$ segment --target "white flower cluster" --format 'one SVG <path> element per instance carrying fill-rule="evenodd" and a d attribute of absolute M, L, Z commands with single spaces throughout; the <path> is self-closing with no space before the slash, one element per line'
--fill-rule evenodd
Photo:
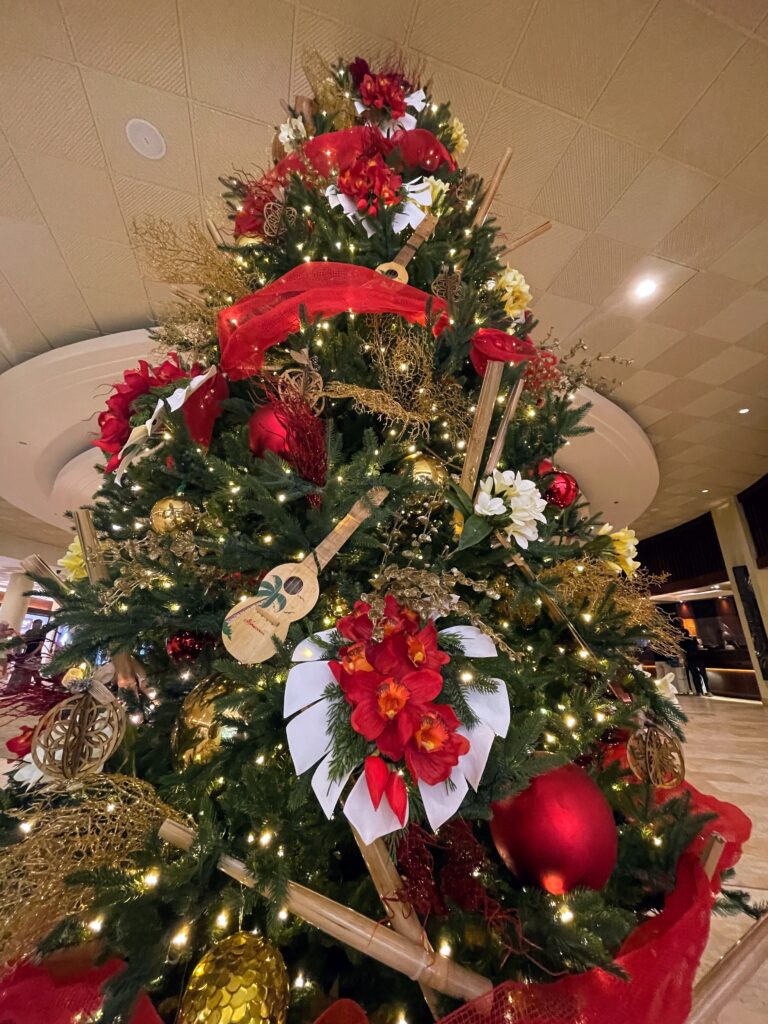
<path fill-rule="evenodd" d="M 540 493 L 534 481 L 522 478 L 518 471 L 495 471 L 481 483 L 473 511 L 479 516 L 496 517 L 500 518 L 499 527 L 524 550 L 529 543 L 538 539 L 538 523 L 547 521 L 544 513 L 547 503 Z"/>
<path fill-rule="evenodd" d="M 279 126 L 279 132 L 278 137 L 280 142 L 288 152 L 298 149 L 307 136 L 306 128 L 304 122 L 301 118 L 295 118 L 291 117 L 284 123 Z"/>

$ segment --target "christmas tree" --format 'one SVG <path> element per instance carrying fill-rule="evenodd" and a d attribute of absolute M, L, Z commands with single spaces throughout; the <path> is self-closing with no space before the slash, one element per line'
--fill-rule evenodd
<path fill-rule="evenodd" d="M 681 711 L 637 663 L 639 642 L 673 652 L 675 631 L 653 607 L 631 534 L 586 513 L 575 478 L 557 469 L 557 452 L 584 428 L 585 408 L 573 399 L 587 372 L 534 341 L 527 284 L 503 259 L 503 246 L 489 209 L 505 165 L 488 185 L 457 164 L 467 144 L 462 125 L 412 70 L 309 60 L 313 97 L 297 99 L 275 139 L 272 168 L 259 177 L 223 177 L 230 226 L 180 232 L 164 221 L 144 221 L 136 234 L 155 275 L 186 287 L 154 334 L 161 356 L 125 373 L 99 419 L 105 478 L 68 561 L 69 581 L 40 580 L 62 605 L 55 619 L 73 634 L 58 663 L 77 692 L 56 729 L 39 732 L 34 761 L 60 782 L 53 791 L 10 787 L 4 816 L 18 911 L 5 936 L 5 959 L 98 938 L 101 957 L 119 955 L 128 966 L 109 984 L 102 1020 L 126 1020 L 143 989 L 165 1019 L 186 1021 L 313 1020 L 338 997 L 356 998 L 376 1020 L 420 1022 L 506 980 L 534 984 L 599 968 L 622 977 L 615 959 L 630 933 L 661 909 L 676 884 L 679 861 L 706 823 L 681 782 Z M 348 938 L 361 921 L 319 928 L 312 893 L 369 919 L 373 934 L 398 935 L 400 953 L 364 955 Z M 35 848 L 55 886 L 23 887 Z M 112 812 L 133 823 L 108 832 Z M 407 960 L 426 948 L 420 975 Z M 106 758 L 109 775 L 87 778 Z"/>

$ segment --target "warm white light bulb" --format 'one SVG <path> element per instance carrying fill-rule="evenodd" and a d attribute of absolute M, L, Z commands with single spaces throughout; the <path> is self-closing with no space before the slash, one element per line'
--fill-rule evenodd
<path fill-rule="evenodd" d="M 658 286 L 656 281 L 651 278 L 644 278 L 635 286 L 635 295 L 639 298 L 646 298 L 652 295 L 656 291 Z"/>

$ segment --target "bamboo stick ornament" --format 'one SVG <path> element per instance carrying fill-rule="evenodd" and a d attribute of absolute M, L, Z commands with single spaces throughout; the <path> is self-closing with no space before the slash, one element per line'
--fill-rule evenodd
<path fill-rule="evenodd" d="M 174 295 L 191 305 L 196 305 L 201 307 L 201 308 L 206 306 L 206 302 L 202 297 L 177 286 L 173 286 L 169 289 Z"/>
<path fill-rule="evenodd" d="M 495 468 L 501 456 L 508 429 L 516 411 L 524 387 L 524 373 L 521 373 L 508 397 L 504 413 L 500 424 L 484 470 L 484 476 L 488 476 Z"/>
<path fill-rule="evenodd" d="M 490 360 L 487 365 L 483 379 L 469 438 L 467 442 L 464 462 L 460 482 L 462 488 L 471 498 L 475 489 L 481 461 L 502 379 L 505 363 L 497 360 Z"/>
<path fill-rule="evenodd" d="M 765 916 L 751 927 L 746 933 L 694 987 L 692 1009 L 686 1024 L 715 1024 L 722 1009 L 730 1003 L 734 995 L 742 989 L 744 984 L 765 962 L 768 952 L 768 916 Z"/>
<path fill-rule="evenodd" d="M 109 575 L 94 524 L 92 511 L 86 509 L 80 509 L 73 512 L 73 516 L 89 580 L 92 584 L 104 582 L 109 579 Z"/>
<path fill-rule="evenodd" d="M 386 846 L 381 837 L 370 844 L 365 844 L 358 832 L 353 828 L 353 834 L 367 868 L 393 928 L 398 932 L 415 943 L 419 943 L 431 955 L 435 955 L 423 928 L 411 905 L 402 898 L 401 893 L 403 882 L 389 854 Z M 435 992 L 422 982 L 419 983 L 430 1011 L 436 1020 L 439 1016 Z"/>
<path fill-rule="evenodd" d="M 205 219 L 205 225 L 209 235 L 216 246 L 224 246 L 224 239 L 218 227 L 210 217 Z"/>
<path fill-rule="evenodd" d="M 284 909 L 336 939 L 419 982 L 423 982 L 434 990 L 458 999 L 471 1000 L 490 991 L 493 987 L 491 981 L 438 954 L 430 953 L 421 945 L 334 901 L 294 882 L 288 882 Z M 167 818 L 160 827 L 159 834 L 163 840 L 183 850 L 190 850 L 195 838 L 193 829 Z M 255 879 L 242 862 L 224 854 L 218 861 L 219 870 L 249 888 L 256 888 Z"/>
<path fill-rule="evenodd" d="M 477 209 L 473 222 L 473 228 L 482 225 L 486 218 L 511 160 L 513 153 L 512 147 L 507 147 L 499 161 L 489 184 Z"/>
<path fill-rule="evenodd" d="M 551 229 L 552 225 L 550 221 L 546 221 L 536 227 L 513 240 L 507 248 L 502 251 L 501 256 L 506 256 L 546 233 Z"/>
<path fill-rule="evenodd" d="M 20 563 L 25 572 L 33 576 L 44 579 L 56 587 L 62 593 L 69 594 L 73 592 L 73 588 L 55 572 L 55 571 L 46 561 L 36 554 L 32 554 L 20 560 Z"/>

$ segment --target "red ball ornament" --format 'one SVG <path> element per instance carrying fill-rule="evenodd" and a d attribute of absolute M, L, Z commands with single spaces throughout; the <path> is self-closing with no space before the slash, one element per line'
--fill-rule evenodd
<path fill-rule="evenodd" d="M 252 415 L 249 421 L 249 447 L 256 456 L 262 457 L 267 450 L 271 451 L 283 459 L 289 455 L 287 428 L 271 406 L 262 406 Z"/>
<path fill-rule="evenodd" d="M 598 891 L 608 881 L 617 860 L 617 833 L 611 809 L 598 786 L 582 768 L 571 763 L 536 777 L 525 791 L 492 805 L 491 832 L 497 851 L 509 869 L 525 884 L 536 883 L 550 893 L 561 895 L 581 885 Z"/>
<path fill-rule="evenodd" d="M 579 484 L 573 476 L 565 472 L 559 471 L 555 475 L 553 480 L 544 495 L 549 504 L 562 508 L 568 507 L 577 499 L 579 492 Z"/>
<path fill-rule="evenodd" d="M 216 641 L 216 637 L 212 634 L 208 634 L 190 630 L 180 630 L 166 641 L 166 650 L 172 661 L 176 664 L 183 664 L 195 662 L 205 648 L 213 645 Z"/>

